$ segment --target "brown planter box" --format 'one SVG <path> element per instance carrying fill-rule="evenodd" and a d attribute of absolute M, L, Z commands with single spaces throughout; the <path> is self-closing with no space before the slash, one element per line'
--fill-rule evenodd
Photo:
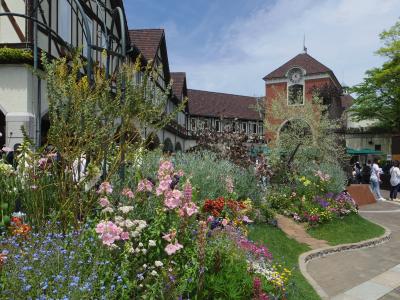
<path fill-rule="evenodd" d="M 359 206 L 375 203 L 376 203 L 376 201 L 375 197 L 370 188 L 370 184 L 353 184 L 349 186 L 348 185 L 347 190 L 352 197 Z"/>

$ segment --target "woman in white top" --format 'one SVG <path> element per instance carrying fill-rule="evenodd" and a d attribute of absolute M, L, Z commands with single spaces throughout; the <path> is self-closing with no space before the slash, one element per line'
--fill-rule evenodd
<path fill-rule="evenodd" d="M 371 183 L 372 190 L 380 201 L 385 200 L 382 196 L 380 192 L 380 184 L 381 180 L 380 179 L 380 175 L 382 174 L 382 170 L 379 166 L 378 163 L 378 159 L 375 158 L 372 166 L 371 169 L 370 183 Z"/>
<path fill-rule="evenodd" d="M 391 174 L 390 182 L 391 186 L 390 195 L 390 200 L 398 200 L 397 198 L 397 194 L 400 190 L 400 170 L 399 165 L 400 165 L 399 161 L 396 160 L 394 163 L 393 167 L 390 170 L 390 176 Z"/>

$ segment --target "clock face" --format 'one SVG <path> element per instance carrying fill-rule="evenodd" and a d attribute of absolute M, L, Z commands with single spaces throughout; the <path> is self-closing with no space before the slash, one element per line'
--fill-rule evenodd
<path fill-rule="evenodd" d="M 289 75 L 289 79 L 292 83 L 296 83 L 300 82 L 300 81 L 302 78 L 302 73 L 300 69 L 295 69 L 291 71 Z"/>

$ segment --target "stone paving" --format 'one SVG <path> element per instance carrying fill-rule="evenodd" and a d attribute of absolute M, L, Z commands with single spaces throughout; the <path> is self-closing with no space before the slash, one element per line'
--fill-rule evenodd
<path fill-rule="evenodd" d="M 276 218 L 278 223 L 278 227 L 285 232 L 285 234 L 294 239 L 300 243 L 307 244 L 312 249 L 316 249 L 326 247 L 330 245 L 324 240 L 319 240 L 312 237 L 308 234 L 305 228 L 301 223 L 297 223 L 291 219 L 281 215 L 277 215 Z"/>
<path fill-rule="evenodd" d="M 392 232 L 392 238 L 387 242 L 372 248 L 368 248 L 335 254 L 310 261 L 307 266 L 307 271 L 323 290 L 328 294 L 329 298 L 337 300 L 342 299 L 382 299 L 386 300 L 393 299 L 400 299 L 400 204 L 389 202 L 381 202 L 361 207 L 360 214 L 367 219 L 378 224 L 388 227 Z"/>

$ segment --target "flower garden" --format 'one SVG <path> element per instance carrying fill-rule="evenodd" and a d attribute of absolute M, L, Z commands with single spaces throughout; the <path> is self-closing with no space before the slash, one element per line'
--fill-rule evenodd
<path fill-rule="evenodd" d="M 299 156 L 306 160 L 307 167 L 283 168 L 285 161 L 271 154 L 265 174 L 250 164 L 238 164 L 217 153 L 201 150 L 191 153 L 178 153 L 174 156 L 162 154 L 159 150 L 149 151 L 131 129 L 133 122 L 149 124 L 158 129 L 166 124 L 158 118 L 164 111 L 163 96 L 146 93 L 147 81 L 154 74 L 146 74 L 139 86 L 132 74 L 132 66 L 122 67 L 112 91 L 109 87 L 113 84 L 99 70 L 96 74 L 97 84 L 90 85 L 87 78 L 78 74 L 83 62 L 75 59 L 70 66 L 63 60 L 48 63 L 44 57 L 49 101 L 50 128 L 47 146 L 35 149 L 27 137 L 15 152 L 11 162 L 5 152 L 0 161 L 0 270 L 0 298 L 5 299 L 310 299 L 312 289 L 297 270 L 297 256 L 308 249 L 287 238 L 274 227 L 274 214 L 279 213 L 316 228 L 357 215 L 357 207 L 349 195 L 344 192 L 345 174 L 335 163 L 311 163 L 306 155 Z M 265 175 L 271 183 L 265 187 Z M 304 160 L 294 163 L 304 167 Z M 123 115 L 119 125 L 114 121 Z"/>

